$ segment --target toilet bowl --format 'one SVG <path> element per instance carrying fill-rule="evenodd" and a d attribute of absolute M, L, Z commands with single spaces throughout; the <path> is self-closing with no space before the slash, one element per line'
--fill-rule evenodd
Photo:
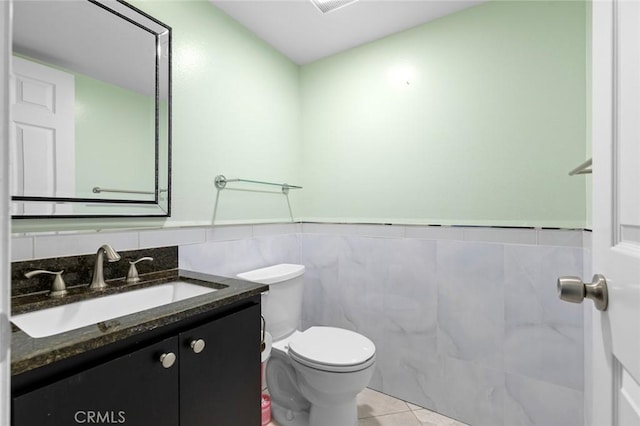
<path fill-rule="evenodd" d="M 273 416 L 280 426 L 357 426 L 357 408 L 356 397 L 368 384 L 372 376 L 375 363 L 375 345 L 370 339 L 355 332 L 339 328 L 315 326 L 303 331 L 298 330 L 302 300 L 304 265 L 282 264 L 238 274 L 239 278 L 271 285 L 270 291 L 262 297 L 262 309 L 266 324 L 266 329 L 273 337 L 272 352 L 266 367 L 266 382 L 271 398 Z"/>

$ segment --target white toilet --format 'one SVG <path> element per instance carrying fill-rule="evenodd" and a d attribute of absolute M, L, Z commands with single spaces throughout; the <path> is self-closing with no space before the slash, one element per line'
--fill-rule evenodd
<path fill-rule="evenodd" d="M 331 327 L 311 327 L 304 331 L 298 331 L 302 302 L 304 265 L 281 264 L 239 274 L 238 278 L 270 285 L 270 291 L 262 296 L 262 312 L 266 322 L 266 330 L 272 335 L 273 341 L 272 351 L 266 369 L 266 379 L 272 402 L 273 416 L 280 426 L 357 426 L 357 410 L 356 395 L 367 386 L 372 376 L 375 362 L 375 345 L 366 337 L 348 330 Z"/>

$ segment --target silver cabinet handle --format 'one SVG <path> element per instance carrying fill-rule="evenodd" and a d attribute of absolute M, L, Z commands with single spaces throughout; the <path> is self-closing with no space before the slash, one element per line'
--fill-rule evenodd
<path fill-rule="evenodd" d="M 205 346 L 206 345 L 204 340 L 202 339 L 197 339 L 190 342 L 190 346 L 193 351 L 193 352 L 197 354 L 202 352 L 204 350 Z"/>
<path fill-rule="evenodd" d="M 163 367 L 167 369 L 173 366 L 176 360 L 176 356 L 174 353 L 170 352 L 168 353 L 163 353 L 160 357 L 160 361 Z"/>
<path fill-rule="evenodd" d="M 595 274 L 591 284 L 585 284 L 580 278 L 572 276 L 567 276 L 558 278 L 557 283 L 558 294 L 560 299 L 572 303 L 581 303 L 585 297 L 593 300 L 596 308 L 601 311 L 606 311 L 608 304 L 608 298 L 607 283 L 605 277 L 600 274 Z"/>

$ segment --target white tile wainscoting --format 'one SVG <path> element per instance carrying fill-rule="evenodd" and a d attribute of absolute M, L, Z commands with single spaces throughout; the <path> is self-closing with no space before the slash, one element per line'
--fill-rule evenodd
<path fill-rule="evenodd" d="M 555 280 L 560 275 L 590 276 L 590 233 L 577 230 L 559 230 L 305 223 L 301 224 L 247 225 L 143 231 L 14 236 L 12 259 L 19 260 L 90 253 L 97 249 L 97 242 L 108 242 L 120 250 L 179 244 L 180 267 L 225 276 L 277 263 L 302 263 L 307 267 L 302 326 L 329 325 L 353 329 L 370 337 L 377 345 L 377 368 L 370 387 L 472 425 L 505 425 L 578 426 L 583 424 L 584 356 L 583 307 L 558 301 Z"/>

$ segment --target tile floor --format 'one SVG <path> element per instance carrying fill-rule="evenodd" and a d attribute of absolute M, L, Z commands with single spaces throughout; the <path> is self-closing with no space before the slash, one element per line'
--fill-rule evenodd
<path fill-rule="evenodd" d="M 367 388 L 358 395 L 358 415 L 359 419 L 358 426 L 466 426 L 465 424 L 431 411 Z M 269 426 L 277 426 L 276 421 L 272 421 Z"/>

